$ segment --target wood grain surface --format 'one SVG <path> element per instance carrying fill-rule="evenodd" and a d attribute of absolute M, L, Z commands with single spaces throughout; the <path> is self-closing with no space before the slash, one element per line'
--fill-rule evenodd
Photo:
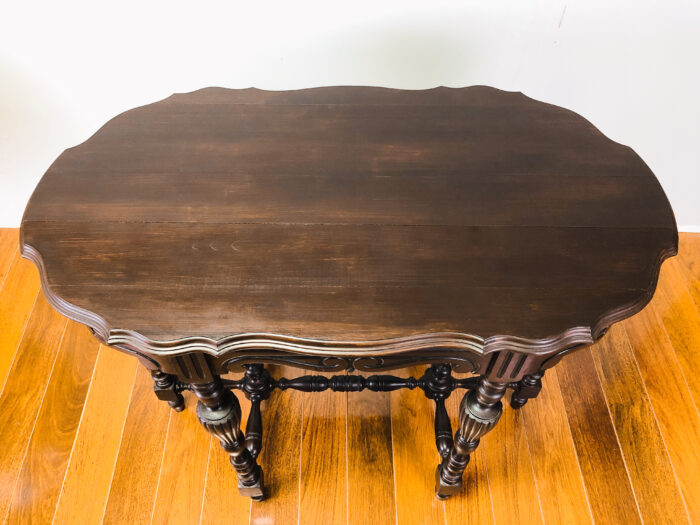
<path fill-rule="evenodd" d="M 128 409 L 104 515 L 103 523 L 150 523 L 156 495 L 171 411 L 167 404 L 159 401 L 153 394 L 153 381 L 149 372 L 143 367 L 138 367 L 129 403 Z"/>
<path fill-rule="evenodd" d="M 186 409 L 176 417 L 170 417 L 165 447 L 162 458 L 155 502 L 153 512 L 152 523 L 165 524 L 176 522 L 191 523 L 198 522 L 201 516 L 202 504 L 209 458 L 210 442 L 210 435 L 203 431 L 195 413 L 195 403 L 190 403 Z M 185 469 L 193 475 L 180 475 Z"/>
<path fill-rule="evenodd" d="M 39 278 L 36 271 L 29 262 L 20 258 L 15 248 L 11 248 L 15 254 L 11 265 L 0 289 L 0 388 L 4 385 L 20 342 L 27 326 L 28 319 L 37 299 L 39 291 Z"/>
<path fill-rule="evenodd" d="M 53 522 L 59 524 L 86 523 L 96 523 L 102 521 L 107 502 L 126 418 L 130 395 L 133 389 L 136 367 L 136 363 L 134 359 L 106 347 L 101 347 L 90 389 L 84 407 L 79 429 L 75 440 L 71 457 L 57 504 Z"/>
<path fill-rule="evenodd" d="M 11 370 L 2 392 L 2 403 L 0 403 L 0 421 L 5 422 L 0 428 L 0 509 L 0 515 L 5 515 L 9 508 L 20 471 L 25 460 L 28 447 L 47 388 L 66 327 L 68 322 L 51 307 L 41 295 L 33 308 L 25 333 L 15 355 Z"/>
<path fill-rule="evenodd" d="M 283 92 L 210 88 L 173 97 L 117 115 L 85 143 L 65 151 L 47 171 L 27 206 L 21 232 L 23 254 L 45 268 L 45 292 L 68 302 L 57 304 L 63 313 L 92 326 L 105 341 L 115 329 L 135 347 L 146 351 L 149 341 L 169 341 L 184 352 L 187 338 L 202 336 L 218 339 L 234 334 L 266 333 L 320 340 L 365 341 L 440 332 L 523 337 L 537 341 L 576 327 L 591 328 L 594 338 L 614 319 L 628 316 L 648 302 L 661 259 L 676 252 L 677 236 L 672 210 L 653 173 L 631 149 L 608 139 L 589 122 L 573 112 L 511 92 L 480 86 L 409 91 L 364 87 L 332 87 Z"/>
<path fill-rule="evenodd" d="M 18 252 L 18 232 L 15 229 L 5 228 L 0 229 L 0 288 L 8 273 L 8 271 L 13 259 Z"/>
<path fill-rule="evenodd" d="M 637 316 L 633 322 L 625 323 L 624 328 L 627 335 L 643 380 L 645 389 L 651 403 L 672 464 L 692 522 L 700 524 L 700 450 L 696 447 L 688 447 L 687 443 L 700 442 L 700 415 L 688 388 L 687 379 L 680 368 L 676 355 L 656 311 L 654 302 Z"/>
<path fill-rule="evenodd" d="M 461 525 L 467 523 L 490 524 L 495 523 L 494 510 L 484 449 L 480 446 L 471 456 L 469 464 L 463 475 L 463 490 L 460 494 L 453 496 L 444 504 L 446 525 Z M 458 428 L 459 405 L 461 401 L 462 392 L 458 391 L 451 395 L 446 402 L 446 408 L 450 416 L 453 430 Z M 429 430 L 424 431 L 425 438 L 420 439 L 429 439 Z"/>
<path fill-rule="evenodd" d="M 396 519 L 396 505 L 394 493 L 391 410 L 391 394 L 387 392 L 373 392 L 365 390 L 346 396 L 347 408 L 347 434 L 348 516 L 347 525 L 365 525 L 372 522 L 389 523 Z M 380 507 L 374 503 L 378 500 L 384 502 Z M 371 375 L 364 372 L 365 377 Z"/>
<path fill-rule="evenodd" d="M 45 523 L 51 521 L 73 447 L 85 400 L 91 381 L 100 345 L 85 326 L 70 321 L 61 341 L 61 345 L 33 431 L 14 492 L 8 518 L 10 523 Z M 47 495 L 36 505 L 26 505 L 27 496 L 38 491 Z"/>
<path fill-rule="evenodd" d="M 211 437 L 209 447 L 205 486 L 204 493 L 201 503 L 201 523 L 215 525 L 221 524 L 222 516 L 226 516 L 225 522 L 229 525 L 247 525 L 252 522 L 251 515 L 251 502 L 249 498 L 230 498 L 231 494 L 238 494 L 238 480 L 229 460 L 230 456 L 224 453 L 217 438 Z M 242 411 L 241 428 L 244 430 L 250 408 L 250 403 L 244 395 L 236 393 Z M 295 469 L 295 475 L 292 479 L 284 481 L 284 488 L 294 490 L 295 497 L 298 486 L 298 469 Z M 298 428 L 296 434 L 282 445 L 298 445 Z M 190 396 L 185 399 L 191 406 L 196 406 L 196 398 Z M 263 414 L 270 403 L 263 402 Z M 272 523 L 283 523 L 288 521 L 274 519 Z M 267 439 L 263 445 L 270 445 L 271 440 Z M 298 467 L 298 461 L 292 464 L 291 468 Z M 274 407 L 270 407 L 274 413 L 269 415 L 274 418 L 275 412 Z M 278 462 L 273 453 L 271 459 Z M 266 483 L 270 481 L 266 471 Z M 269 427 L 264 427 L 262 431 L 266 432 Z M 263 458 L 267 455 L 264 447 Z M 289 503 L 283 499 L 283 504 Z"/>
<path fill-rule="evenodd" d="M 687 510 L 679 490 L 666 448 L 623 328 L 616 325 L 593 349 L 592 353 L 616 431 L 619 443 L 625 457 L 635 459 L 626 462 L 629 475 L 632 483 L 643 522 L 676 524 L 689 523 Z"/>
<path fill-rule="evenodd" d="M 444 502 L 437 500 L 434 491 L 435 470 L 440 459 L 434 444 L 433 422 L 434 414 L 433 402 L 425 398 L 420 390 L 398 390 L 391 393 L 391 415 L 393 458 L 395 487 L 396 520 L 401 523 L 419 525 L 423 523 L 442 523 L 445 519 Z M 403 371 L 407 375 L 421 377 L 425 367 L 413 367 Z M 419 443 L 428 443 L 428 446 L 420 446 Z"/>
<path fill-rule="evenodd" d="M 301 440 L 299 512 L 306 524 L 333 525 L 347 522 L 348 511 L 347 504 L 347 437 L 346 430 L 347 412 L 347 396 L 343 393 L 336 393 L 329 390 L 309 396 L 304 396 Z M 337 468 L 345 462 L 346 468 Z"/>
<path fill-rule="evenodd" d="M 267 523 L 297 523 L 300 515 L 300 495 L 301 453 L 302 425 L 304 393 L 297 391 L 283 391 L 275 390 L 271 395 L 268 401 L 264 402 L 262 412 L 264 432 L 263 449 L 258 459 L 265 473 L 265 481 L 269 497 L 264 501 L 252 506 L 250 510 L 250 519 L 252 524 L 263 525 Z M 299 370 L 284 366 L 272 366 L 271 373 L 275 378 L 299 376 Z"/>
<path fill-rule="evenodd" d="M 329 394 L 325 400 L 299 392 L 275 392 L 263 405 L 265 436 L 260 458 L 271 498 L 258 504 L 237 495 L 235 476 L 223 451 L 196 424 L 176 441 L 168 429 L 170 420 L 188 418 L 154 398 L 150 376 L 134 359 L 104 346 L 99 351 L 85 330 L 57 315 L 40 295 L 36 300 L 36 270 L 13 256 L 0 295 L 8 321 L 0 337 L 10 334 L 16 343 L 0 346 L 0 357 L 9 363 L 6 382 L 0 397 L 0 413 L 7 424 L 0 427 L 3 507 L 0 523 L 149 523 L 171 512 L 156 491 L 183 486 L 197 488 L 180 516 L 193 515 L 180 523 L 303 524 L 318 520 L 322 509 L 328 523 L 421 524 L 500 523 L 518 514 L 520 522 L 581 523 L 698 522 L 700 457 L 695 444 L 700 437 L 700 423 L 694 389 L 700 378 L 691 362 L 700 339 L 694 323 L 700 323 L 700 312 L 692 290 L 698 289 L 700 236 L 682 235 L 680 256 L 662 269 L 659 293 L 642 313 L 617 326 L 596 347 L 571 354 L 545 376 L 543 393 L 516 413 L 504 406 L 504 432 L 488 434 L 467 468 L 463 492 L 443 503 L 433 499 L 433 470 L 438 458 L 433 441 L 433 406 L 420 392 L 402 391 L 385 395 Z M 347 497 L 347 504 L 315 501 L 312 495 L 324 475 L 335 481 L 334 493 Z M 167 440 L 170 449 L 180 450 L 183 468 L 163 467 Z M 461 391 L 454 392 L 447 404 L 454 428 Z M 311 455 L 316 448 L 337 458 L 315 464 Z M 300 370 L 273 368 L 272 375 L 294 377 Z M 302 419 L 309 410 L 319 411 L 317 425 Z M 371 418 L 359 420 L 357 410 L 371 410 Z M 193 397 L 185 393 L 189 411 L 194 407 Z M 322 400 L 321 407 L 307 404 L 311 398 Z M 199 468 L 187 469 L 194 457 Z"/>
<path fill-rule="evenodd" d="M 522 411 L 525 425 L 526 435 L 536 482 L 544 523 L 591 523 L 590 509 L 578 459 L 557 377 L 556 368 L 547 371 L 543 379 L 543 388 L 539 396 Z"/>
<path fill-rule="evenodd" d="M 617 524 L 622 523 L 641 523 L 637 500 L 630 479 L 627 467 L 593 360 L 588 349 L 584 349 L 569 356 L 556 368 L 567 417 L 576 449 L 593 517 L 595 523 Z"/>
<path fill-rule="evenodd" d="M 490 467 L 491 496 L 495 523 L 504 525 L 513 523 L 530 524 L 543 523 L 541 506 L 532 464 L 532 459 L 528 445 L 523 422 L 523 413 L 506 407 L 498 423 L 482 440 L 486 463 Z M 509 399 L 509 394 L 504 401 Z"/>

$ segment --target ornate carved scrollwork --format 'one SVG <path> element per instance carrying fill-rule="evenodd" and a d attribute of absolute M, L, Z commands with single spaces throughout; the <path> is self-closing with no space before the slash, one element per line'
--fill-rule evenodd
<path fill-rule="evenodd" d="M 468 354 L 464 351 L 447 350 L 443 351 L 423 351 L 385 356 L 334 356 L 287 354 L 278 351 L 272 352 L 260 352 L 253 355 L 237 356 L 223 359 L 220 365 L 222 372 L 240 372 L 245 370 L 246 365 L 257 363 L 266 363 L 293 366 L 316 371 L 329 372 L 351 371 L 355 370 L 369 372 L 401 368 L 418 364 L 449 364 L 457 373 L 478 373 L 482 366 L 482 361 L 488 361 L 485 357 Z"/>

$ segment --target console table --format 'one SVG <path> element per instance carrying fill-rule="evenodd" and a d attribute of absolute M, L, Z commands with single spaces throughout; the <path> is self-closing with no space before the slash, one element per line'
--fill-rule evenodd
<path fill-rule="evenodd" d="M 156 395 L 177 410 L 184 408 L 183 389 L 196 393 L 198 420 L 220 441 L 238 475 L 240 492 L 258 501 L 264 497 L 263 473 L 256 460 L 262 445 L 261 403 L 275 389 L 355 391 L 421 388 L 435 403 L 435 440 L 440 458 L 434 486 L 439 499 L 457 493 L 471 454 L 502 413 L 502 396 L 511 388 L 511 406 L 517 409 L 539 394 L 542 375 L 567 353 L 601 338 L 611 324 L 637 313 L 652 298 L 662 260 L 677 253 L 677 233 L 673 213 L 656 177 L 633 150 L 610 140 L 579 114 L 514 93 L 478 86 L 410 91 L 368 87 L 333 87 L 288 91 L 201 89 L 128 111 L 109 121 L 87 141 L 62 153 L 41 180 L 26 209 L 21 228 L 21 252 L 39 268 L 44 295 L 60 313 L 88 326 L 102 343 L 136 356 L 152 373 Z M 264 365 L 274 363 L 340 374 L 273 379 Z M 456 389 L 464 390 L 456 432 L 453 436 L 444 400 Z M 421 378 L 376 373 L 417 364 L 430 364 Z M 252 401 L 245 432 L 240 428 L 241 412 L 235 389 Z M 245 372 L 240 380 L 223 378 L 228 372 Z"/>

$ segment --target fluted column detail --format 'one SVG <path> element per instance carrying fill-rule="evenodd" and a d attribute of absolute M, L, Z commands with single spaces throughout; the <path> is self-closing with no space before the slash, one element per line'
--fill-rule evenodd
<path fill-rule="evenodd" d="M 193 384 L 192 389 L 199 399 L 197 406 L 197 415 L 200 422 L 208 432 L 216 437 L 230 457 L 230 462 L 236 471 L 239 482 L 238 488 L 242 495 L 251 497 L 256 500 L 263 500 L 263 476 L 262 471 L 250 451 L 246 446 L 245 437 L 240 427 L 241 417 L 241 411 L 239 402 L 233 393 L 223 387 L 221 381 L 218 377 L 214 382 L 205 384 Z"/>
<path fill-rule="evenodd" d="M 445 499 L 461 490 L 463 473 L 469 462 L 470 455 L 477 447 L 481 437 L 490 431 L 498 421 L 502 412 L 502 406 L 501 399 L 507 389 L 507 383 L 495 383 L 481 377 L 477 388 L 471 390 L 464 396 L 460 405 L 460 422 L 459 427 L 455 434 L 453 446 L 448 455 L 438 467 L 436 473 L 436 493 L 439 499 Z"/>

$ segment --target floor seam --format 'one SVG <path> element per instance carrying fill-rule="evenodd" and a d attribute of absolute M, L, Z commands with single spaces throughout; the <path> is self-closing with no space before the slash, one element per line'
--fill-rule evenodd
<path fill-rule="evenodd" d="M 4 522 L 6 522 L 9 516 L 12 506 L 12 502 L 19 478 L 27 456 L 37 423 L 38 418 L 45 401 L 46 394 L 48 390 L 58 357 L 61 351 L 63 341 L 69 320 L 64 319 L 64 325 L 61 337 L 60 337 L 54 357 L 49 375 L 46 382 L 37 411 L 34 417 L 34 421 L 27 441 L 17 473 L 14 480 L 13 487 L 5 514 Z"/>
<path fill-rule="evenodd" d="M 90 393 L 92 390 L 93 382 L 99 359 L 105 347 L 100 344 L 93 368 L 90 380 L 81 411 L 81 413 L 76 430 L 63 478 L 54 509 L 51 522 L 52 524 L 54 523 L 58 508 L 65 484 L 75 448 L 76 443 L 78 440 L 79 433 L 82 426 L 83 418 L 85 413 L 85 409 Z"/>

